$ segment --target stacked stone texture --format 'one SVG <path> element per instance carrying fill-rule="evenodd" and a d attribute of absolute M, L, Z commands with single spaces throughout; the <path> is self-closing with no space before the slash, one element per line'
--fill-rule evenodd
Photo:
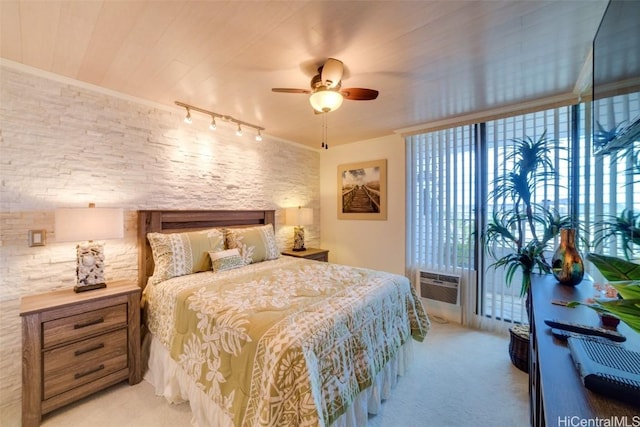
<path fill-rule="evenodd" d="M 285 207 L 303 205 L 317 209 L 315 218 L 319 218 L 320 184 L 320 152 L 264 135 L 264 141 L 256 142 L 250 129 L 245 129 L 245 136 L 237 137 L 233 126 L 221 122 L 215 132 L 208 130 L 208 117 L 193 114 L 193 124 L 183 123 L 184 113 L 60 79 L 30 73 L 18 68 L 0 65 L 0 323 L 0 419 L 6 421 L 19 404 L 21 392 L 21 321 L 19 309 L 21 296 L 72 287 L 75 283 L 75 243 L 56 242 L 54 231 L 54 208 L 59 207 L 83 207 L 92 201 L 99 207 L 122 207 L 125 211 L 124 239 L 105 241 L 106 280 L 124 279 L 137 280 L 137 209 L 276 209 L 276 233 L 281 248 L 291 247 L 293 238 L 292 227 L 282 227 Z M 28 247 L 28 230 L 47 231 L 47 246 Z M 306 228 L 306 246 L 318 245 L 319 237 L 318 224 Z M 201 106 L 223 112 L 227 105 Z"/>

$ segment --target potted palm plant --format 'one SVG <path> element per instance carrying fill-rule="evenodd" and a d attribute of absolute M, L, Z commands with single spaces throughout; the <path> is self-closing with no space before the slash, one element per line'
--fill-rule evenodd
<path fill-rule="evenodd" d="M 533 272 L 550 273 L 552 268 L 546 258 L 550 244 L 563 228 L 568 228 L 573 225 L 569 216 L 562 216 L 556 211 L 533 201 L 535 192 L 552 183 L 555 173 L 551 155 L 550 143 L 545 132 L 536 140 L 529 137 L 513 140 L 513 150 L 505 157 L 503 170 L 509 171 L 495 179 L 493 191 L 489 195 L 489 201 L 493 203 L 494 208 L 486 228 L 481 237 L 485 250 L 494 261 L 489 267 L 496 268 L 504 268 L 506 285 L 510 286 L 517 272 L 521 272 L 520 297 L 528 296 Z M 529 345 L 529 325 L 516 325 L 510 329 L 509 352 L 513 365 L 528 373 Z M 527 314 L 529 309 L 527 301 Z"/>
<path fill-rule="evenodd" d="M 494 209 L 482 237 L 483 246 L 488 254 L 495 261 L 489 266 L 495 268 L 504 268 L 506 285 L 510 286 L 517 272 L 521 272 L 520 296 L 524 297 L 527 293 L 531 282 L 531 273 L 551 273 L 551 267 L 546 257 L 550 244 L 562 229 L 574 226 L 570 217 L 561 215 L 556 211 L 533 201 L 534 192 L 552 184 L 555 172 L 551 156 L 550 144 L 544 132 L 537 140 L 527 137 L 513 140 L 513 151 L 504 158 L 506 174 L 496 178 L 493 190 L 488 197 L 493 203 Z"/>

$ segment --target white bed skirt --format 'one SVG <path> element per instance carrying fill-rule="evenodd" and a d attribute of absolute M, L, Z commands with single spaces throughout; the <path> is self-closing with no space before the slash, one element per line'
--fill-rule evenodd
<path fill-rule="evenodd" d="M 189 377 L 171 357 L 167 349 L 151 334 L 147 334 L 146 339 L 150 339 L 148 370 L 143 378 L 155 387 L 156 395 L 163 396 L 171 403 L 181 403 L 189 401 L 192 412 L 192 425 L 198 427 L 233 427 L 233 422 L 201 389 L 197 387 Z M 397 381 L 398 376 L 403 376 L 412 356 L 413 341 L 410 337 L 394 358 L 388 362 L 375 379 L 372 385 L 358 394 L 346 412 L 333 423 L 332 427 L 363 427 L 367 425 L 369 414 L 377 414 L 380 409 L 382 401 L 388 398 Z"/>

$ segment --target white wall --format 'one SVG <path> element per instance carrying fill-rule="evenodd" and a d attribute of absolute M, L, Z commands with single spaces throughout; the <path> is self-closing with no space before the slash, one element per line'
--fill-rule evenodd
<path fill-rule="evenodd" d="M 301 205 L 315 208 L 315 219 L 320 217 L 320 155 L 318 151 L 269 137 L 268 127 L 263 141 L 257 143 L 247 129 L 244 137 L 236 137 L 234 127 L 220 123 L 215 133 L 208 129 L 209 117 L 193 113 L 193 124 L 183 123 L 184 111 L 153 105 L 59 77 L 3 62 L 0 69 L 0 324 L 0 425 L 19 425 L 19 419 L 9 419 L 7 413 L 21 401 L 21 341 L 19 307 L 21 297 L 60 288 L 72 288 L 75 280 L 75 243 L 57 243 L 53 228 L 55 207 L 85 207 L 90 201 L 101 207 L 122 207 L 125 211 L 125 234 L 123 239 L 106 241 L 106 281 L 118 279 L 137 280 L 136 209 L 276 209 L 276 234 L 282 248 L 292 246 L 293 227 L 284 226 L 283 208 Z M 47 246 L 28 247 L 27 238 L 30 229 L 47 230 Z M 308 246 L 319 246 L 318 218 L 314 225 L 306 227 Z"/>
<path fill-rule="evenodd" d="M 330 250 L 329 261 L 337 263 L 386 271 L 404 275 L 405 259 L 405 160 L 404 139 L 396 134 L 386 137 L 378 138 L 330 148 L 321 152 L 320 161 L 321 225 L 321 247 Z M 388 220 L 338 220 L 337 215 L 337 165 L 387 158 Z"/>

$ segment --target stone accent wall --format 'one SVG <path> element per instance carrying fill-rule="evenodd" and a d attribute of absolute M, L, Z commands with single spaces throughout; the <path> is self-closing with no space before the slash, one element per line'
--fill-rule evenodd
<path fill-rule="evenodd" d="M 319 245 L 320 155 L 318 151 L 269 137 L 267 128 L 263 141 L 257 142 L 251 129 L 245 128 L 243 137 L 236 136 L 234 126 L 220 122 L 216 131 L 208 130 L 209 118 L 194 112 L 192 125 L 183 123 L 184 111 L 154 105 L 58 78 L 2 64 L 0 70 L 0 321 L 0 418 L 7 421 L 3 414 L 14 413 L 21 396 L 21 321 L 19 309 L 21 296 L 74 286 L 75 279 L 75 243 L 56 243 L 54 231 L 54 208 L 59 207 L 83 207 L 94 201 L 98 207 L 122 207 L 125 211 L 125 234 L 123 239 L 105 241 L 106 280 L 137 279 L 136 209 L 276 209 L 276 233 L 282 249 L 293 245 L 293 227 L 280 226 L 284 221 L 284 208 L 301 205 L 315 208 L 316 225 L 306 227 L 307 246 Z M 28 232 L 31 228 L 47 230 L 46 247 L 28 247 Z M 201 106 L 225 113 L 224 106 Z"/>

